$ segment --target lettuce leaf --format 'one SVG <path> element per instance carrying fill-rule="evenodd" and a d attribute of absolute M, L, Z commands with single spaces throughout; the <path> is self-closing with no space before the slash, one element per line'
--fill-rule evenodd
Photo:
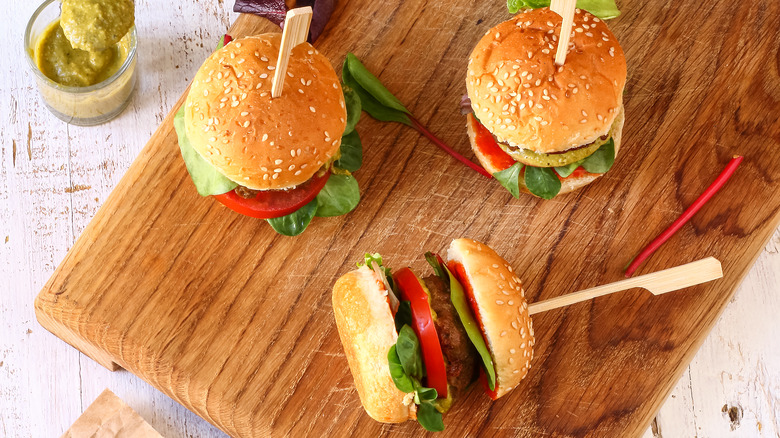
<path fill-rule="evenodd" d="M 407 109 L 381 83 L 374 75 L 370 73 L 355 55 L 348 52 L 342 68 L 342 81 L 359 95 L 362 109 L 372 117 L 380 121 L 391 121 L 413 126 L 409 118 Z"/>
<path fill-rule="evenodd" d="M 343 137 L 353 132 L 354 129 L 359 120 L 362 111 L 361 106 L 361 101 L 358 93 L 349 86 L 345 84 L 342 84 L 342 89 L 345 100 L 345 104 L 347 112 L 346 126 L 343 135 Z"/>
<path fill-rule="evenodd" d="M 350 212 L 358 205 L 360 198 L 360 194 L 358 184 L 355 178 L 350 175 L 343 175 L 333 174 L 329 178 L 326 184 L 316 198 L 318 206 L 316 212 L 316 216 L 321 217 L 328 217 L 339 216 Z"/>
<path fill-rule="evenodd" d="M 553 168 L 561 177 L 565 178 L 571 175 L 582 163 L 584 159 L 578 161 L 565 166 L 559 166 Z"/>
<path fill-rule="evenodd" d="M 440 431 L 444 430 L 442 415 L 436 408 L 436 403 L 438 396 L 437 391 L 433 388 L 424 387 L 420 382 L 424 375 L 423 360 L 419 340 L 410 325 L 404 324 L 399 331 L 397 342 L 389 349 L 387 357 L 391 376 L 393 381 L 397 388 L 405 393 L 414 393 L 414 403 L 419 405 L 417 416 L 419 424 L 428 431 Z M 410 303 L 405 301 L 407 308 Z"/>
<path fill-rule="evenodd" d="M 592 154 L 584 159 L 582 163 L 583 168 L 590 173 L 601 174 L 605 173 L 612 168 L 615 158 L 615 153 L 614 140 L 611 138 Z"/>
<path fill-rule="evenodd" d="M 468 336 L 472 343 L 475 347 L 481 359 L 490 389 L 495 390 L 496 373 L 494 363 L 484 339 L 482 332 L 474 316 L 463 287 L 447 266 L 439 262 L 437 257 L 429 251 L 425 255 L 426 259 L 433 268 L 436 275 L 449 285 L 451 301 Z"/>
<path fill-rule="evenodd" d="M 343 136 L 341 141 L 340 152 L 340 158 L 334 162 L 334 167 L 351 172 L 355 172 L 362 166 L 363 154 L 361 141 L 357 131 L 353 130 L 352 132 Z"/>
<path fill-rule="evenodd" d="M 520 172 L 523 168 L 523 164 L 518 162 L 504 170 L 494 173 L 493 177 L 516 198 L 519 198 L 519 178 Z"/>
<path fill-rule="evenodd" d="M 597 17 L 605 20 L 609 19 L 616 18 L 620 13 L 614 0 L 577 0 L 577 8 L 585 10 Z M 510 13 L 515 14 L 521 9 L 526 8 L 535 9 L 550 6 L 551 0 L 507 0 L 507 6 Z"/>
<path fill-rule="evenodd" d="M 266 220 L 277 233 L 288 236 L 296 236 L 302 233 L 306 229 L 313 218 L 317 209 L 317 197 L 313 200 L 293 213 L 280 217 Z"/>
<path fill-rule="evenodd" d="M 551 168 L 546 168 L 526 166 L 524 181 L 526 186 L 531 193 L 541 198 L 549 200 L 556 196 L 559 192 L 561 188 L 561 182 L 555 173 Z"/>
<path fill-rule="evenodd" d="M 185 104 L 182 104 L 180 108 L 175 115 L 174 120 L 174 127 L 178 137 L 178 141 L 182 156 L 189 174 L 198 192 L 202 196 L 207 196 L 223 194 L 229 192 L 239 185 L 226 177 L 218 171 L 197 152 L 192 146 L 186 134 L 185 121 Z"/>

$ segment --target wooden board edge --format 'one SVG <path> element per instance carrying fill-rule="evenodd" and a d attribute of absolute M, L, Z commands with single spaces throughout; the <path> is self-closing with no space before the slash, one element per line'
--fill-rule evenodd
<path fill-rule="evenodd" d="M 92 344 L 84 337 L 80 334 L 79 330 L 69 326 L 58 318 L 48 309 L 48 305 L 42 297 L 45 291 L 34 300 L 34 309 L 36 317 L 39 323 L 48 331 L 61 339 L 110 371 L 117 371 L 122 368 L 114 361 L 109 353 Z"/>

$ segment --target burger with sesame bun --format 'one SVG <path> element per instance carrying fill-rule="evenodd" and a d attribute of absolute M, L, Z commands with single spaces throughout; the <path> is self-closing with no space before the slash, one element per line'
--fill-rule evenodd
<path fill-rule="evenodd" d="M 468 116 L 467 127 L 473 150 L 484 168 L 489 172 L 517 198 L 521 190 L 546 199 L 575 190 L 592 182 L 611 168 L 619 148 L 624 118 L 622 99 L 626 78 L 626 61 L 618 41 L 602 20 L 584 10 L 576 9 L 567 55 L 562 66 L 555 65 L 555 59 L 562 18 L 548 8 L 524 10 L 513 18 L 490 29 L 473 49 L 468 65 L 466 83 L 472 111 Z"/>
<path fill-rule="evenodd" d="M 470 239 L 456 239 L 449 246 L 446 263 L 438 255 L 427 253 L 426 258 L 436 274 L 420 279 L 407 267 L 391 273 L 378 254 L 366 254 L 365 264 L 339 278 L 333 288 L 332 301 L 338 330 L 362 405 L 373 419 L 386 423 L 396 423 L 415 418 L 427 431 L 443 431 L 442 413 L 476 380 L 480 379 L 491 398 L 497 399 L 516 387 L 528 372 L 533 354 L 534 334 L 521 282 L 504 259 L 487 246 Z"/>
<path fill-rule="evenodd" d="M 271 98 L 271 90 L 282 34 L 270 33 L 239 39 L 229 44 L 223 44 L 205 61 L 196 74 L 186 99 L 174 120 L 182 154 L 193 182 L 201 196 L 212 196 L 229 208 L 244 215 L 268 220 L 275 230 L 285 235 L 296 235 L 304 230 L 314 216 L 336 216 L 352 211 L 359 201 L 359 188 L 351 173 L 361 166 L 362 154 L 360 141 L 354 126 L 360 114 L 359 99 L 343 88 L 329 61 L 307 42 L 292 48 L 281 97 Z"/>

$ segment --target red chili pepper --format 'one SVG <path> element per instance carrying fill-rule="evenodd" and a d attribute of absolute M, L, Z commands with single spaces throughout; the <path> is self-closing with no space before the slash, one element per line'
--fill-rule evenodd
<path fill-rule="evenodd" d="M 743 159 L 743 156 L 734 156 L 718 177 L 696 200 L 693 204 L 684 211 L 682 215 L 639 253 L 631 262 L 626 269 L 625 273 L 625 277 L 629 277 L 634 273 L 641 263 L 654 253 L 657 249 L 671 237 L 724 185 L 733 174 Z"/>
<path fill-rule="evenodd" d="M 493 178 L 491 174 L 486 171 L 485 169 L 469 160 L 447 145 L 441 140 L 434 135 L 424 126 L 420 122 L 410 115 L 408 117 L 416 129 L 433 143 L 441 148 L 458 160 L 469 167 L 488 178 Z"/>

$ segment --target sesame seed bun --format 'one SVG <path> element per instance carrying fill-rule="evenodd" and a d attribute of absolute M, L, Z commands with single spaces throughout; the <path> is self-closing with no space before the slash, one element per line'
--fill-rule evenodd
<path fill-rule="evenodd" d="M 462 264 L 465 270 L 468 282 L 471 286 L 478 313 L 495 366 L 498 386 L 496 396 L 501 397 L 515 387 L 528 374 L 533 356 L 534 333 L 521 282 L 508 263 L 488 246 L 473 240 L 461 238 L 453 241 L 449 247 L 448 256 L 449 261 Z"/>
<path fill-rule="evenodd" d="M 583 10 L 576 9 L 570 43 L 564 66 L 557 66 L 554 61 L 562 18 L 547 7 L 523 12 L 489 30 L 476 46 L 471 54 L 467 71 L 466 85 L 473 109 L 480 121 L 503 143 L 541 153 L 559 152 L 591 143 L 608 132 L 619 112 L 626 79 L 626 61 L 619 43 L 603 21 Z"/>
<path fill-rule="evenodd" d="M 396 343 L 398 337 L 390 307 L 387 300 L 387 292 L 377 274 L 364 266 L 346 274 L 337 280 L 332 293 L 332 303 L 339 334 L 355 383 L 362 404 L 368 414 L 377 421 L 388 423 L 396 423 L 416 418 L 416 407 L 413 402 L 413 394 L 407 394 L 397 389 L 391 377 L 387 358 L 389 349 Z"/>
<path fill-rule="evenodd" d="M 492 174 L 505 169 L 495 167 L 489 157 L 485 156 L 476 144 L 476 132 L 477 126 L 480 122 L 475 118 L 473 114 L 467 114 L 467 129 L 472 148 L 482 167 Z M 571 192 L 587 185 L 598 179 L 603 174 L 595 174 L 587 173 L 581 176 L 570 176 L 562 180 L 559 195 Z M 617 157 L 622 137 L 622 130 L 624 122 L 624 110 L 621 103 L 614 125 L 614 129 L 612 135 L 615 151 L 615 157 Z M 519 187 L 521 192 L 530 193 L 525 184 L 523 178 L 519 178 Z"/>
<path fill-rule="evenodd" d="M 340 82 L 329 61 L 308 43 L 300 44 L 292 50 L 281 97 L 271 99 L 271 88 L 282 34 L 270 33 L 239 39 L 214 52 L 203 64 L 196 74 L 185 103 L 185 125 L 193 146 L 203 157 L 228 178 L 245 187 L 256 190 L 282 189 L 291 188 L 307 181 L 338 152 L 346 122 L 346 110 Z"/>

